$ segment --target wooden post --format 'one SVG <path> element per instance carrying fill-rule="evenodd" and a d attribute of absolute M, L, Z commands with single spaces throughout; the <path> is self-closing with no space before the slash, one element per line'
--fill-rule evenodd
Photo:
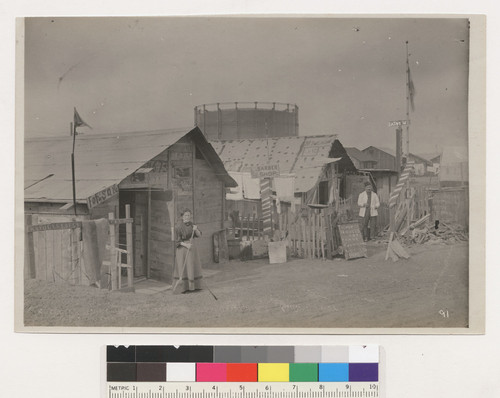
<path fill-rule="evenodd" d="M 83 278 L 82 274 L 83 270 L 79 261 L 79 255 L 80 251 L 78 250 L 79 246 L 79 235 L 78 228 L 74 228 L 70 230 L 71 252 L 71 272 L 76 276 L 76 280 L 75 284 L 82 284 Z M 74 272 L 78 266 L 79 268 L 78 272 Z"/>
<path fill-rule="evenodd" d="M 412 197 L 409 184 L 409 177 L 406 182 L 406 205 L 407 211 L 406 215 L 407 221 L 407 227 L 409 230 L 409 227 L 411 223 L 411 213 L 410 209 Z"/>
<path fill-rule="evenodd" d="M 306 232 L 307 246 L 307 250 L 308 258 L 312 259 L 312 240 L 311 231 L 312 221 L 310 216 L 310 212 L 308 210 L 307 214 L 308 216 L 306 220 Z"/>
<path fill-rule="evenodd" d="M 326 249 L 326 256 L 328 259 L 332 259 L 332 247 L 331 243 L 333 239 L 330 228 L 330 212 L 332 208 L 331 206 L 327 208 L 326 208 L 324 212 L 324 219 L 323 219 L 325 231 Z"/>
<path fill-rule="evenodd" d="M 64 267 L 63 260 L 63 251 L 64 249 L 62 245 L 62 234 L 63 230 L 56 230 L 53 234 L 53 244 L 54 272 L 55 276 L 59 277 L 55 280 L 61 282 L 60 275 L 64 281 L 69 282 L 68 277 L 69 279 L 70 274 L 68 271 L 67 267 Z"/>
<path fill-rule="evenodd" d="M 309 256 L 311 260 L 314 256 L 313 235 L 312 233 L 313 231 L 312 225 L 313 223 L 312 218 L 310 210 L 308 212 L 308 224 L 306 232 L 307 232 L 308 236 Z"/>
<path fill-rule="evenodd" d="M 300 255 L 299 250 L 299 246 L 300 242 L 299 240 L 300 234 L 299 236 L 298 220 L 294 222 L 292 222 L 293 233 L 294 241 L 294 250 L 297 256 L 299 256 Z"/>
<path fill-rule="evenodd" d="M 134 263 L 133 240 L 132 227 L 132 223 L 126 222 L 126 239 L 127 249 L 126 247 L 127 253 L 127 280 L 128 288 L 133 287 L 133 273 L 134 267 L 133 269 Z M 130 218 L 130 204 L 125 204 L 126 219 Z"/>
<path fill-rule="evenodd" d="M 66 270 L 69 277 L 68 282 L 73 285 L 75 284 L 75 274 L 71 274 L 71 239 L 70 241 L 71 233 L 71 228 L 63 231 L 61 235 L 61 251 L 62 255 L 61 262 L 61 267 Z"/>
<path fill-rule="evenodd" d="M 111 290 L 117 290 L 117 266 L 116 249 L 115 224 L 110 224 L 110 264 L 111 286 Z M 110 212 L 108 215 L 109 220 L 114 220 L 114 213 Z"/>
<path fill-rule="evenodd" d="M 250 215 L 247 215 L 247 239 L 249 242 L 250 238 Z"/>
<path fill-rule="evenodd" d="M 192 169 L 191 177 L 192 185 L 192 208 L 191 206 L 192 212 L 192 220 L 196 220 L 197 216 L 197 210 L 195 207 L 196 185 L 197 187 L 195 175 L 196 173 L 196 163 L 195 165 L 196 157 L 196 144 L 192 140 L 191 145 Z"/>
<path fill-rule="evenodd" d="M 322 256 L 322 234 L 321 215 L 321 210 L 318 210 L 316 217 L 317 217 L 317 228 L 318 234 L 317 238 L 318 244 L 318 258 L 321 258 Z"/>
<path fill-rule="evenodd" d="M 221 183 L 221 191 L 222 203 L 221 210 L 222 214 L 221 219 L 221 230 L 222 228 L 225 232 L 226 230 L 226 199 L 225 188 L 224 183 Z"/>
<path fill-rule="evenodd" d="M 281 238 L 282 230 L 282 214 L 277 214 L 278 224 L 278 228 L 280 235 Z"/>
<path fill-rule="evenodd" d="M 317 242 L 317 257 L 320 258 L 321 258 L 321 224 L 320 214 L 321 210 L 317 210 L 315 216 L 316 220 Z"/>
<path fill-rule="evenodd" d="M 297 247 L 297 223 L 293 223 L 291 219 L 289 217 L 289 231 L 291 231 L 291 235 L 293 240 L 292 249 L 293 247 L 293 252 L 294 252 L 296 256 L 298 252 Z"/>
<path fill-rule="evenodd" d="M 325 249 L 324 245 L 325 231 L 324 213 L 320 211 L 320 229 L 321 247 L 322 259 L 325 260 Z"/>
<path fill-rule="evenodd" d="M 314 259 L 316 256 L 316 235 L 315 237 L 316 229 L 316 214 L 315 210 L 312 210 L 312 229 L 311 227 L 312 235 L 312 258 Z"/>
<path fill-rule="evenodd" d="M 147 261 L 146 270 L 146 276 L 149 280 L 151 271 L 150 270 L 151 259 L 150 255 L 151 247 L 151 188 L 152 187 L 148 186 L 148 195 L 147 216 L 147 253 L 146 257 Z M 175 251 L 174 249 L 174 253 L 175 255 Z"/>
<path fill-rule="evenodd" d="M 240 222 L 240 235 L 239 237 L 242 241 L 243 239 L 243 222 L 244 218 L 242 214 L 241 218 L 238 213 L 238 217 Z"/>
<path fill-rule="evenodd" d="M 302 232 L 302 244 L 301 242 L 302 249 L 301 251 L 304 258 L 308 257 L 308 253 L 306 241 L 306 223 L 305 218 L 304 218 L 300 216 L 300 220 Z"/>
<path fill-rule="evenodd" d="M 303 241 L 303 248 L 304 258 L 308 258 L 309 254 L 308 252 L 307 233 L 307 219 L 302 217 L 301 218 L 302 229 Z"/>
<path fill-rule="evenodd" d="M 395 231 L 395 228 L 396 206 L 389 206 L 390 230 L 390 234 L 387 248 L 385 258 L 385 260 L 388 260 L 391 250 L 391 243 L 393 239 Z"/>
<path fill-rule="evenodd" d="M 309 231 L 310 235 L 311 253 L 310 252 L 311 257 L 309 258 L 314 259 L 315 257 L 315 215 L 314 210 L 310 212 L 310 222 L 309 220 L 310 226 Z"/>
<path fill-rule="evenodd" d="M 25 268 L 24 266 L 25 274 L 25 278 L 33 279 L 36 278 L 36 273 L 35 256 L 34 245 L 33 232 L 28 232 L 28 228 L 33 225 L 38 223 L 38 216 L 34 215 L 26 215 L 25 218 Z"/>
<path fill-rule="evenodd" d="M 256 217 L 254 213 L 253 215 L 252 226 L 252 240 L 256 240 L 255 236 L 256 234 L 255 221 Z"/>
<path fill-rule="evenodd" d="M 318 257 L 325 259 L 324 258 L 324 237 L 323 239 L 324 226 L 322 210 L 320 209 L 318 212 L 318 230 L 319 238 L 318 236 L 319 242 L 319 248 Z"/>
<path fill-rule="evenodd" d="M 140 248 L 140 252 L 136 253 L 135 254 L 135 255 L 143 253 L 144 255 L 144 248 L 143 229 L 144 225 L 143 224 L 144 220 L 143 219 L 143 215 L 139 215 L 139 225 L 136 224 L 136 237 L 139 236 Z M 139 265 L 143 268 L 136 271 L 138 275 L 143 275 L 144 269 L 144 256 L 141 261 L 135 261 L 135 259 L 134 258 L 134 263 L 136 266 Z"/>
<path fill-rule="evenodd" d="M 294 226 L 294 235 L 295 245 L 294 243 L 295 250 L 297 255 L 300 256 L 299 247 L 300 249 L 300 228 L 298 220 L 293 224 Z"/>
<path fill-rule="evenodd" d="M 45 239 L 45 245 L 46 263 L 47 275 L 46 280 L 48 281 L 55 282 L 54 265 L 54 243 L 53 245 L 54 239 L 54 230 L 44 231 Z"/>
<path fill-rule="evenodd" d="M 271 193 L 270 178 L 260 178 L 261 202 L 262 209 L 263 227 L 263 233 L 270 238 L 272 237 L 272 204 Z"/>

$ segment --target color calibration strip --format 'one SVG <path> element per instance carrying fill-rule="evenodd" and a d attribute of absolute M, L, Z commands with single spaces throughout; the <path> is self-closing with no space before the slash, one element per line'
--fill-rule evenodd
<path fill-rule="evenodd" d="M 379 381 L 379 347 L 375 345 L 365 346 L 179 346 L 106 346 L 107 382 L 168 382 L 222 383 L 237 382 L 241 383 L 254 382 L 320 382 L 366 382 L 371 383 Z"/>

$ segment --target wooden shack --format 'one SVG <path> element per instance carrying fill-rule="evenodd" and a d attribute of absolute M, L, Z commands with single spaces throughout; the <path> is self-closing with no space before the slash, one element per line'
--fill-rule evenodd
<path fill-rule="evenodd" d="M 293 192 L 285 197 L 281 197 L 276 185 L 276 179 L 271 179 L 274 203 L 274 217 L 278 211 L 291 212 L 295 213 L 302 205 L 315 204 L 327 205 L 344 198 L 346 178 L 347 174 L 356 172 L 356 168 L 349 157 L 336 135 L 315 135 L 309 136 L 260 138 L 229 140 L 217 140 L 211 142 L 229 172 L 234 176 L 241 176 L 243 180 L 243 190 L 237 195 L 228 196 L 227 207 L 229 211 L 236 211 L 243 216 L 251 215 L 259 219 L 262 217 L 261 208 L 261 200 L 258 192 L 246 191 L 244 178 L 255 180 L 255 169 L 269 167 L 276 171 L 276 177 L 285 178 L 290 178 L 290 184 L 293 188 Z M 279 201 L 279 211 L 277 206 Z"/>
<path fill-rule="evenodd" d="M 376 162 L 376 167 L 379 169 L 384 169 L 389 170 L 398 171 L 396 163 L 396 154 L 395 149 L 389 148 L 385 148 L 370 146 L 362 150 L 362 152 L 369 156 L 372 160 Z"/>
<path fill-rule="evenodd" d="M 213 265 L 212 235 L 224 228 L 225 198 L 226 187 L 236 186 L 236 182 L 228 175 L 219 157 L 198 128 L 190 130 L 166 130 L 138 133 L 127 133 L 77 136 L 75 151 L 76 211 L 73 205 L 70 155 L 73 137 L 52 137 L 25 140 L 25 215 L 37 215 L 38 222 L 52 222 L 97 219 L 113 213 L 116 218 L 125 216 L 125 205 L 129 204 L 133 220 L 134 276 L 170 282 L 175 259 L 174 226 L 178 220 L 180 209 L 192 208 L 195 222 L 203 233 L 197 244 L 203 266 Z M 120 229 L 120 240 L 125 239 L 124 233 Z"/>

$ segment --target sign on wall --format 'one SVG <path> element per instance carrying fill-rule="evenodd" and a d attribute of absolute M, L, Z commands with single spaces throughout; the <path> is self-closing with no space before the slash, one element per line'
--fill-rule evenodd
<path fill-rule="evenodd" d="M 279 166 L 278 164 L 267 164 L 263 165 L 258 165 L 251 168 L 251 174 L 252 178 L 268 178 L 277 177 L 280 175 Z"/>
<path fill-rule="evenodd" d="M 113 184 L 113 185 L 98 192 L 93 195 L 88 197 L 87 200 L 87 204 L 89 209 L 91 209 L 99 205 L 118 193 L 119 189 L 117 184 Z"/>

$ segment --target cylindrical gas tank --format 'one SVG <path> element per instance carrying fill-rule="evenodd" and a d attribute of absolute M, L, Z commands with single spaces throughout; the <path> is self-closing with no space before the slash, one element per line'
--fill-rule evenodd
<path fill-rule="evenodd" d="M 224 140 L 235 139 L 292 136 L 298 136 L 298 109 L 297 105 L 284 103 L 272 102 L 233 102 L 227 103 L 206 104 L 199 105 L 194 108 L 194 122 L 201 130 L 209 140 L 219 139 Z"/>

